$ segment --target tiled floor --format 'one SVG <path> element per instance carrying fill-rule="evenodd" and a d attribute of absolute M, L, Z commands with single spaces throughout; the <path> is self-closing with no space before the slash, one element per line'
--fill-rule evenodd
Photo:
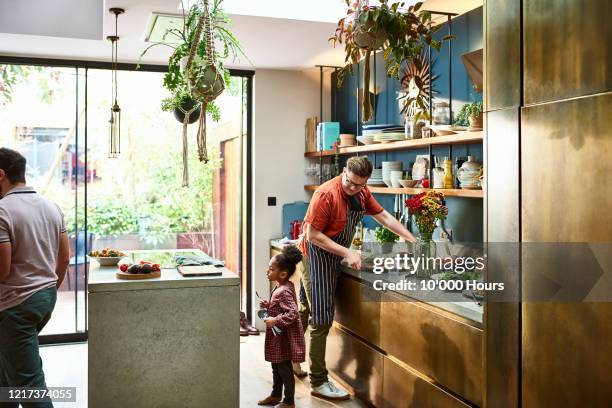
<path fill-rule="evenodd" d="M 87 408 L 87 344 L 75 344 L 73 345 L 47 346 L 41 348 L 41 353 L 48 386 L 68 386 L 77 388 L 77 403 L 56 403 L 55 408 Z M 270 367 L 263 357 L 264 335 L 241 338 L 240 352 L 241 356 L 240 391 L 240 407 L 256 407 L 258 400 L 268 395 L 272 385 L 272 376 Z M 365 405 L 356 400 L 340 402 L 329 402 L 310 396 L 310 390 L 308 378 L 296 381 L 296 406 L 300 408 L 316 408 L 339 407 L 346 408 L 365 407 Z"/>

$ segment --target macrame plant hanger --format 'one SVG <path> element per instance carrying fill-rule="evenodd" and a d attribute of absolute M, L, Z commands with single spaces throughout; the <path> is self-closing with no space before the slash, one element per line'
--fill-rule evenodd
<path fill-rule="evenodd" d="M 354 31 L 355 41 L 360 48 L 362 56 L 365 54 L 364 61 L 363 97 L 362 100 L 362 122 L 369 122 L 372 118 L 372 101 L 370 93 L 370 74 L 371 70 L 370 63 L 372 52 L 378 50 L 380 40 L 376 34 L 369 31 L 369 27 L 360 22 L 360 18 L 364 7 L 369 7 L 369 0 L 359 0 L 354 15 Z"/>
<path fill-rule="evenodd" d="M 203 0 L 203 10 L 199 17 L 198 23 L 188 58 L 186 68 L 186 74 L 189 79 L 190 88 L 193 99 L 202 103 L 202 107 L 200 115 L 200 120 L 197 137 L 199 160 L 208 163 L 208 157 L 206 147 L 206 109 L 207 105 L 218 97 L 223 91 L 225 87 L 223 79 L 216 66 L 216 59 L 212 31 L 212 27 L 208 0 Z M 204 31 L 205 45 L 205 58 L 204 63 L 200 66 L 193 66 L 193 61 L 197 53 L 197 47 L 203 30 Z"/>
<path fill-rule="evenodd" d="M 178 108 L 184 115 L 183 124 L 182 141 L 183 173 L 183 180 L 182 187 L 189 187 L 188 158 L 188 126 L 191 114 L 195 112 L 198 108 L 200 104 L 195 104 L 191 109 L 187 110 L 183 109 L 180 105 Z"/>

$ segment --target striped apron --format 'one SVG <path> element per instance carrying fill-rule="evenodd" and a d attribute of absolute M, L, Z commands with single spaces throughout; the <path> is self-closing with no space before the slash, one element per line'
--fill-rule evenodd
<path fill-rule="evenodd" d="M 334 318 L 335 304 L 335 296 L 338 278 L 340 274 L 340 264 L 342 257 L 327 251 L 315 245 L 308 241 L 307 244 L 309 263 L 311 294 L 310 304 L 312 324 L 319 326 L 331 326 Z M 365 211 L 359 210 L 353 210 L 349 207 L 347 210 L 347 221 L 343 230 L 336 236 L 331 239 L 336 243 L 347 248 L 351 245 L 357 226 L 363 217 Z"/>

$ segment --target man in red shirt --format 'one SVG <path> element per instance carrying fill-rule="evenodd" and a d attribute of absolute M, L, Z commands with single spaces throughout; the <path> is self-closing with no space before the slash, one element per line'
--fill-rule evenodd
<path fill-rule="evenodd" d="M 302 276 L 301 306 L 300 313 L 305 330 L 310 322 L 311 329 L 309 354 L 311 362 L 310 368 L 311 394 L 320 397 L 337 400 L 349 399 L 348 393 L 340 389 L 328 379 L 325 358 L 326 340 L 334 318 L 335 295 L 341 259 L 345 259 L 352 268 L 361 269 L 361 258 L 359 253 L 349 249 L 357 226 L 365 214 L 373 216 L 378 222 L 409 242 L 416 242 L 414 236 L 394 217 L 379 204 L 366 186 L 372 171 L 372 165 L 366 156 L 349 158 L 342 174 L 320 186 L 314 193 L 304 221 L 304 235 L 300 243 L 300 248 L 304 256 L 304 270 Z"/>

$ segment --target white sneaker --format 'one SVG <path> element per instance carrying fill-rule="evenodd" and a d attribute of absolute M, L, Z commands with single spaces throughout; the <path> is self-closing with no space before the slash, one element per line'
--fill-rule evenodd
<path fill-rule="evenodd" d="M 350 399 L 350 395 L 345 391 L 339 388 L 334 384 L 330 381 L 329 381 L 319 386 L 311 389 L 311 395 L 330 400 L 346 400 Z"/>
<path fill-rule="evenodd" d="M 300 363 L 293 362 L 292 365 L 294 375 L 300 378 L 306 377 L 308 374 L 308 373 L 302 370 L 301 365 Z"/>

